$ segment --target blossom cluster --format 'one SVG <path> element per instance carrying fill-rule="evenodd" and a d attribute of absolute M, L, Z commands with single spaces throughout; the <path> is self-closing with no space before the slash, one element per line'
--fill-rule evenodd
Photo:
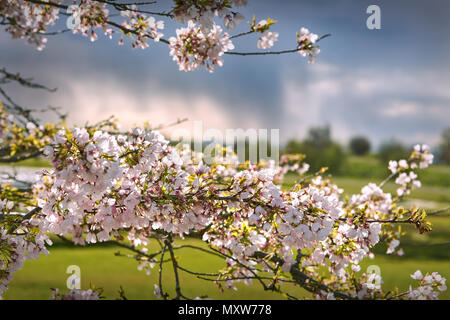
<path fill-rule="evenodd" d="M 0 0 L 0 16 L 4 17 L 5 20 L 14 22 L 7 25 L 6 30 L 15 39 L 27 38 L 27 43 L 34 44 L 37 50 L 43 50 L 48 39 L 40 33 L 44 33 L 49 26 L 53 26 L 58 18 L 59 8 L 40 4 L 36 4 L 23 0 L 17 0 L 13 1 L 5 0 Z M 62 0 L 55 0 L 54 4 L 60 4 Z"/>
<path fill-rule="evenodd" d="M 32 187 L 40 212 L 19 228 L 37 228 L 39 236 L 28 238 L 2 229 L 2 243 L 10 243 L 8 254 L 14 259 L 3 266 L 9 276 L 2 281 L 5 290 L 11 274 L 20 267 L 26 257 L 35 257 L 37 252 L 46 253 L 44 232 L 70 237 L 75 243 L 81 245 L 111 240 L 128 242 L 145 253 L 152 238 L 166 239 L 200 233 L 203 240 L 226 257 L 226 267 L 220 272 L 227 288 L 234 288 L 236 282 L 242 281 L 248 284 L 261 272 L 272 272 L 279 269 L 286 274 L 301 272 L 305 277 L 320 278 L 320 270 L 326 266 L 329 274 L 327 285 L 329 289 L 316 292 L 318 298 L 343 298 L 337 292 L 344 292 L 349 296 L 362 299 L 382 297 L 382 289 L 378 284 L 383 281 L 372 274 L 361 273 L 360 261 L 373 257 L 372 248 L 379 243 L 382 236 L 390 241 L 388 253 L 398 253 L 399 235 L 380 221 L 406 216 L 408 211 L 395 206 L 397 199 L 382 190 L 382 186 L 371 183 L 361 189 L 361 193 L 342 200 L 342 190 L 319 172 L 305 177 L 309 165 L 302 163 L 303 156 L 283 155 L 279 165 L 272 162 L 256 163 L 217 160 L 207 165 L 202 162 L 203 155 L 192 152 L 188 146 L 173 146 L 157 131 L 140 128 L 119 132 L 92 127 L 59 129 L 44 149 L 53 166 L 51 170 L 42 170 L 41 179 Z M 302 177 L 292 189 L 284 191 L 278 183 L 288 171 L 295 171 Z M 156 260 L 138 258 L 138 269 L 149 273 Z M 409 166 L 430 156 L 422 148 L 413 152 Z M 66 297 L 56 294 L 55 298 L 91 297 L 89 293 L 73 292 Z M 9 214 L 15 205 L 8 200 L 1 203 L 4 212 Z"/>
<path fill-rule="evenodd" d="M 254 17 L 249 31 L 230 37 L 215 21 L 215 17 L 222 18 L 225 29 L 234 29 L 236 25 L 244 20 L 244 16 L 235 9 L 247 5 L 247 0 L 216 0 L 210 1 L 176 0 L 174 6 L 170 12 L 149 12 L 142 7 L 149 3 L 122 4 L 106 1 L 86 0 L 74 1 L 69 6 L 62 0 L 36 2 L 28 0 L 20 0 L 14 1 L 0 0 L 0 17 L 8 32 L 15 38 L 27 38 L 27 42 L 35 44 L 38 50 L 43 50 L 48 39 L 44 36 L 61 33 L 63 30 L 51 32 L 50 27 L 54 25 L 60 14 L 67 16 L 66 26 L 75 34 L 79 33 L 89 38 L 91 42 L 98 40 L 98 29 L 111 39 L 115 33 L 121 34 L 118 44 L 123 46 L 125 38 L 130 38 L 132 48 L 145 48 L 149 47 L 148 39 L 170 45 L 170 54 L 178 64 L 180 70 L 189 71 L 195 70 L 200 66 L 206 66 L 208 71 L 213 72 L 215 66 L 223 66 L 222 54 L 235 48 L 230 39 L 255 32 L 260 33 L 257 43 L 259 49 L 270 49 L 278 39 L 279 33 L 269 31 L 270 26 L 276 22 L 270 18 L 256 22 Z M 297 51 L 303 56 L 309 55 L 309 62 L 313 62 L 320 50 L 316 43 L 318 36 L 303 27 L 297 37 Z M 163 38 L 164 21 L 155 19 L 154 15 L 165 16 L 183 24 L 187 22 L 187 26 L 177 29 L 176 37 L 172 37 L 168 40 Z M 126 19 L 122 22 L 115 20 L 118 14 Z M 250 53 L 234 52 L 246 55 L 260 53 Z M 110 12 L 115 9 L 118 13 Z"/>
<path fill-rule="evenodd" d="M 4 139 L 8 134 L 9 129 L 11 122 L 12 124 L 13 117 L 10 113 L 9 115 L 6 110 L 2 104 L 0 102 L 0 142 L 1 144 L 4 140 Z"/>
<path fill-rule="evenodd" d="M 294 172 L 300 176 L 300 177 L 304 175 L 309 170 L 310 166 L 309 164 L 303 161 L 305 155 L 297 154 L 285 154 L 280 157 L 278 167 L 273 161 L 269 161 L 269 167 L 277 171 L 274 177 L 274 181 L 278 183 L 283 181 L 285 175 L 289 172 Z"/>
<path fill-rule="evenodd" d="M 73 33 L 80 33 L 85 36 L 89 36 L 91 43 L 99 38 L 93 29 L 101 27 L 104 33 L 112 37 L 113 30 L 107 24 L 109 12 L 106 3 L 90 0 L 81 0 L 79 4 L 73 4 L 68 7 L 67 12 L 72 14 L 67 24 L 71 28 Z"/>
<path fill-rule="evenodd" d="M 196 25 L 193 21 L 188 21 L 188 27 L 177 29 L 177 37 L 170 37 L 169 42 L 170 54 L 178 64 L 180 70 L 187 71 L 191 71 L 196 69 L 201 66 L 205 66 L 209 72 L 213 72 L 215 66 L 223 66 L 223 60 L 222 55 L 229 50 L 235 49 L 227 33 L 223 33 L 221 27 L 217 25 L 213 26 L 208 33 L 203 33 Z"/>
<path fill-rule="evenodd" d="M 91 289 L 85 290 L 75 289 L 71 289 L 68 293 L 64 294 L 60 292 L 60 290 L 56 288 L 57 289 L 52 289 L 52 293 L 51 300 L 99 300 L 100 298 L 98 293 Z"/>
<path fill-rule="evenodd" d="M 3 154 L 3 156 L 14 156 L 26 152 L 24 153 L 36 152 L 45 146 L 50 140 L 56 131 L 57 124 L 53 123 L 39 124 L 35 123 L 33 119 L 29 119 L 20 114 L 12 114 L 10 109 L 5 107 L 0 102 L 0 144 L 3 146 L 7 146 L 6 149 L 9 154 Z"/>
<path fill-rule="evenodd" d="M 185 23 L 187 21 L 192 21 L 197 23 L 202 33 L 209 34 L 214 27 L 214 17 L 217 16 L 223 19 L 224 26 L 228 29 L 234 29 L 236 25 L 240 23 L 244 20 L 244 16 L 238 12 L 232 9 L 247 5 L 247 0 L 233 0 L 229 1 L 219 0 L 214 0 L 203 3 L 205 4 L 200 4 L 196 1 L 175 0 L 175 7 L 173 11 L 174 17 L 175 20 L 181 23 Z"/>
<path fill-rule="evenodd" d="M 90 134 L 86 129 L 75 128 L 71 131 L 60 130 L 53 141 L 46 149 L 46 154 L 52 158 L 55 171 L 43 173 L 45 183 L 35 186 L 39 192 L 38 201 L 45 219 L 39 219 L 41 230 L 59 234 L 72 234 L 76 243 L 105 241 L 118 234 L 119 229 L 131 228 L 128 237 L 135 245 L 146 244 L 148 236 L 152 235 L 153 230 L 160 230 L 176 234 L 188 233 L 191 229 L 203 228 L 208 222 L 207 216 L 197 208 L 187 208 L 180 210 L 184 205 L 186 193 L 199 187 L 200 179 L 189 181 L 189 172 L 182 169 L 182 163 L 180 155 L 175 149 L 169 148 L 168 143 L 161 134 L 136 128 L 127 136 L 117 136 L 99 131 Z M 188 168 L 199 176 L 204 169 L 203 164 Z M 87 234 L 84 240 L 82 234 Z"/>
<path fill-rule="evenodd" d="M 43 173 L 42 183 L 35 185 L 38 203 L 42 210 L 41 215 L 33 220 L 42 231 L 72 236 L 73 241 L 79 244 L 99 242 L 126 237 L 135 247 L 147 245 L 152 237 L 163 237 L 168 234 L 182 237 L 193 232 L 202 232 L 204 240 L 228 256 L 227 266 L 222 275 L 227 280 L 226 287 L 233 288 L 236 281 L 251 283 L 251 278 L 259 272 L 257 265 L 269 273 L 275 262 L 287 273 L 297 266 L 312 276 L 318 275 L 319 268 L 327 265 L 331 278 L 330 288 L 341 289 L 362 299 L 376 297 L 382 289 L 370 285 L 373 275 L 356 275 L 361 270 L 359 263 L 366 257 L 373 257 L 371 250 L 380 240 L 384 226 L 376 220 L 394 215 L 392 197 L 375 184 L 366 185 L 360 194 L 352 196 L 348 203 L 341 200 L 342 190 L 320 175 L 316 175 L 311 181 L 296 185 L 290 192 L 283 191 L 275 180 L 291 169 L 305 174 L 305 165 L 294 165 L 291 158 L 285 156 L 280 168 L 274 165 L 216 163 L 204 165 L 200 156 L 194 156 L 189 149 L 172 147 L 158 132 L 136 128 L 125 134 L 118 134 L 81 128 L 59 130 L 45 151 L 52 161 L 54 169 Z M 154 261 L 140 260 L 139 269 L 148 271 L 155 265 Z M 390 252 L 398 246 L 395 237 L 391 237 Z M 280 259 L 276 262 L 263 259 L 274 255 Z M 329 297 L 329 291 L 323 297 Z"/>
<path fill-rule="evenodd" d="M 446 279 L 436 272 L 434 272 L 431 274 L 426 274 L 425 277 L 419 269 L 413 275 L 412 273 L 411 278 L 419 281 L 419 286 L 414 289 L 410 286 L 407 294 L 407 298 L 413 300 L 437 300 L 440 293 L 447 290 Z"/>
<path fill-rule="evenodd" d="M 266 20 L 262 20 L 257 23 L 256 22 L 254 18 L 251 28 L 252 31 L 261 33 L 260 37 L 258 39 L 257 47 L 261 49 L 267 49 L 273 47 L 274 44 L 278 39 L 279 34 L 277 32 L 273 32 L 269 31 L 270 26 L 274 24 L 276 22 L 275 21 L 269 18 Z"/>
<path fill-rule="evenodd" d="M 409 195 L 412 189 L 421 187 L 421 182 L 417 179 L 418 175 L 413 171 L 418 168 L 422 169 L 426 168 L 432 164 L 434 156 L 431 153 L 428 145 L 415 145 L 414 150 L 408 160 L 403 159 L 398 161 L 389 161 L 389 169 L 393 175 L 397 175 L 395 183 L 401 185 L 397 190 L 397 194 L 400 198 L 405 195 Z"/>
<path fill-rule="evenodd" d="M 130 10 L 121 11 L 121 16 L 126 17 L 128 20 L 122 23 L 122 27 L 126 30 L 132 30 L 136 37 L 136 38 L 132 45 L 133 48 L 140 47 L 144 49 L 148 47 L 147 39 L 151 38 L 157 43 L 164 34 L 158 30 L 164 29 L 164 21 L 158 21 L 152 16 L 147 17 L 147 15 L 138 11 L 136 5 L 132 5 Z M 123 38 L 120 39 L 119 44 L 123 44 Z"/>
<path fill-rule="evenodd" d="M 259 37 L 257 46 L 261 49 L 267 49 L 273 47 L 274 44 L 278 39 L 279 34 L 276 32 L 266 31 Z"/>
<path fill-rule="evenodd" d="M 5 228 L 0 223 L 0 256 L 2 257 L 0 260 L 0 298 L 7 289 L 10 282 L 11 282 L 13 273 L 21 269 L 25 260 L 38 259 L 40 254 L 49 254 L 46 245 L 52 245 L 51 240 L 44 234 L 37 230 L 35 226 L 31 224 L 29 220 L 25 220 L 13 224 L 14 233 L 11 232 L 11 228 Z M 0 201 L 0 211 L 3 218 L 11 215 L 14 208 L 14 202 L 2 198 Z"/>
<path fill-rule="evenodd" d="M 308 63 L 314 63 L 317 56 L 320 52 L 319 46 L 315 45 L 319 38 L 318 35 L 311 32 L 306 28 L 302 27 L 299 34 L 297 32 L 298 53 L 304 57 L 308 55 Z"/>

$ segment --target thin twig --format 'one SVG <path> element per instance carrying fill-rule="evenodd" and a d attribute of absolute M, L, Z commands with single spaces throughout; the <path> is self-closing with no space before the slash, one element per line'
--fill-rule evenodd
<path fill-rule="evenodd" d="M 272 51 L 252 52 L 241 52 L 231 51 L 225 52 L 225 54 L 232 55 L 248 56 L 263 55 L 277 55 L 289 53 L 294 53 L 299 51 L 303 49 L 300 46 L 294 49 L 293 49 L 278 51 Z M 318 42 L 323 39 L 327 37 L 331 36 L 331 34 L 326 34 L 319 38 L 316 42 Z"/>

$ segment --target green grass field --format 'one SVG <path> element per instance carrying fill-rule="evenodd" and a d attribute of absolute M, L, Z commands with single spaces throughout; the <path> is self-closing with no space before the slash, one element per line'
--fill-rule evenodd
<path fill-rule="evenodd" d="M 83 248 L 69 246 L 58 242 L 50 250 L 50 254 L 39 259 L 26 262 L 24 268 L 16 273 L 10 288 L 5 295 L 4 299 L 49 299 L 51 287 L 65 288 L 67 277 L 66 270 L 69 265 L 78 265 L 81 270 L 82 288 L 87 289 L 91 284 L 104 289 L 104 296 L 110 299 L 118 298 L 120 285 L 124 288 L 127 298 L 132 299 L 154 299 L 153 290 L 153 284 L 158 282 L 158 265 L 154 268 L 149 276 L 137 270 L 135 261 L 129 258 L 115 256 L 115 252 L 125 253 L 124 249 L 106 245 Z M 427 247 L 404 245 L 406 255 L 402 257 L 384 255 L 385 248 L 376 249 L 376 259 L 363 261 L 363 270 L 370 265 L 379 265 L 383 277 L 385 288 L 393 289 L 396 284 L 401 289 L 406 289 L 412 281 L 408 276 L 419 268 L 425 272 L 437 271 L 446 278 L 450 278 L 450 253 L 447 246 L 435 246 Z M 223 295 L 213 283 L 204 281 L 184 273 L 180 275 L 183 292 L 187 297 L 194 297 L 204 295 L 214 299 L 283 299 L 278 293 L 266 292 L 262 291 L 257 283 L 250 286 L 238 285 L 239 291 L 225 290 Z M 181 266 L 200 272 L 212 272 L 224 266 L 223 260 L 188 249 L 181 249 L 177 254 Z M 443 218 L 434 218 L 435 231 L 428 236 L 427 242 L 433 243 L 446 241 L 450 241 L 450 220 Z M 163 281 L 165 290 L 173 293 L 175 285 L 171 264 L 164 264 Z M 307 293 L 301 289 L 290 287 L 288 291 L 299 297 L 307 297 Z M 177 243 L 203 245 L 200 240 L 195 239 L 179 240 Z M 442 298 L 450 299 L 450 295 L 448 291 L 443 294 Z M 413 236 L 408 238 L 408 243 L 412 242 Z"/>
<path fill-rule="evenodd" d="M 126 249 L 105 245 L 100 245 L 84 248 L 71 246 L 58 241 L 50 249 L 50 255 L 42 257 L 38 260 L 26 261 L 24 268 L 13 275 L 14 279 L 3 299 L 47 299 L 51 296 L 50 287 L 65 288 L 68 275 L 65 271 L 69 265 L 78 265 L 81 269 L 82 288 L 87 289 L 91 284 L 104 289 L 104 296 L 110 299 L 118 298 L 120 285 L 124 288 L 126 296 L 131 299 L 154 299 L 153 290 L 158 278 L 158 265 L 153 269 L 150 276 L 137 270 L 137 263 L 132 259 L 113 255 L 118 251 L 125 253 Z M 384 255 L 385 249 L 382 245 L 375 249 L 376 257 L 372 260 L 365 260 L 362 265 L 364 270 L 370 265 L 376 265 L 380 267 L 385 289 L 393 289 L 395 285 L 404 290 L 413 282 L 409 275 L 419 269 L 425 272 L 436 271 L 450 280 L 450 217 L 432 217 L 433 231 L 422 236 L 412 227 L 406 227 L 408 233 L 403 241 L 404 257 Z M 239 291 L 225 290 L 223 295 L 213 283 L 199 280 L 192 276 L 182 273 L 181 278 L 182 290 L 185 295 L 192 298 L 203 295 L 213 299 L 284 299 L 277 293 L 262 291 L 256 283 L 250 286 L 238 285 Z M 411 194 L 411 203 L 418 203 L 426 208 L 442 208 L 450 205 L 450 167 L 436 166 L 427 178 L 433 183 L 423 183 L 424 187 Z M 183 248 L 177 254 L 181 266 L 200 272 L 213 272 L 225 265 L 221 259 Z M 358 162 L 359 167 L 355 165 L 355 172 L 347 172 L 347 176 L 339 176 L 333 180 L 349 194 L 360 192 L 362 186 L 370 181 L 380 182 L 383 176 L 373 173 L 369 176 L 357 176 L 362 171 L 369 171 L 360 158 L 352 158 L 354 163 Z M 173 294 L 175 285 L 171 264 L 164 264 L 164 289 Z M 299 297 L 308 297 L 302 289 L 290 287 L 288 291 Z M 178 240 L 178 244 L 194 243 L 198 245 L 204 245 L 197 239 Z M 289 187 L 296 179 L 292 176 L 288 176 L 284 186 Z M 388 184 L 385 189 L 392 192 L 396 187 L 392 184 Z M 450 299 L 450 291 L 441 294 L 441 298 Z M 378 166 L 374 160 L 369 160 L 369 166 Z"/>

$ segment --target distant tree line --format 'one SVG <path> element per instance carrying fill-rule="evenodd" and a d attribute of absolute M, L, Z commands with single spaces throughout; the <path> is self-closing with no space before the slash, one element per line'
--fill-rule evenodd
<path fill-rule="evenodd" d="M 346 160 L 346 155 L 350 154 L 358 156 L 363 156 L 372 152 L 372 144 L 368 138 L 360 135 L 358 135 L 350 139 L 347 148 L 332 139 L 330 126 L 323 127 L 314 127 L 310 128 L 306 137 L 304 140 L 290 139 L 287 143 L 283 153 L 302 153 L 307 156 L 306 160 L 310 165 L 312 171 L 316 171 L 323 167 L 327 166 L 330 173 L 339 173 Z M 374 154 L 382 163 L 386 163 L 390 160 L 396 160 L 409 158 L 412 148 L 395 139 L 383 142 L 379 148 Z M 441 142 L 435 151 L 436 157 L 434 162 L 450 164 L 450 127 L 442 132 Z"/>

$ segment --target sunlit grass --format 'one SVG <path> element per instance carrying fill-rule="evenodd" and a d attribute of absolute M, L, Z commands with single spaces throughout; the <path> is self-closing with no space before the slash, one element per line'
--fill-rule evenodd
<path fill-rule="evenodd" d="M 78 265 L 81 269 L 82 288 L 87 289 L 91 284 L 104 289 L 104 296 L 110 299 L 118 298 L 120 285 L 124 288 L 126 296 L 131 299 L 154 299 L 154 285 L 158 280 L 158 266 L 154 267 L 150 276 L 137 270 L 137 263 L 133 259 L 115 256 L 116 252 L 126 253 L 126 249 L 103 245 L 85 248 L 70 246 L 58 242 L 50 249 L 51 255 L 43 256 L 38 260 L 26 261 L 24 268 L 16 273 L 9 289 L 4 296 L 5 299 L 48 299 L 51 294 L 50 287 L 66 288 L 67 277 L 66 270 L 69 265 Z M 396 284 L 402 291 L 415 282 L 408 276 L 419 268 L 424 272 L 436 271 L 450 280 L 450 245 L 430 245 L 428 244 L 450 243 L 450 217 L 432 217 L 433 231 L 420 236 L 413 226 L 404 226 L 408 234 L 403 240 L 405 255 L 401 257 L 385 255 L 385 245 L 375 248 L 376 255 L 374 260 L 367 259 L 362 262 L 363 271 L 370 265 L 379 265 L 386 290 L 392 290 Z M 213 299 L 284 299 L 279 293 L 263 291 L 258 283 L 247 286 L 239 283 L 237 291 L 225 289 L 223 294 L 214 283 L 201 280 L 182 272 L 181 279 L 183 294 L 192 298 L 205 295 Z M 222 259 L 193 250 L 183 249 L 176 252 L 181 266 L 199 272 L 215 272 L 225 266 Z M 423 188 L 413 191 L 411 203 L 425 204 L 425 208 L 440 208 L 450 205 L 450 189 L 440 185 L 428 185 L 424 184 Z M 349 194 L 358 193 L 364 185 L 371 181 L 378 183 L 381 179 L 373 178 L 337 177 L 333 180 Z M 163 267 L 163 288 L 173 295 L 175 286 L 172 265 L 166 262 Z M 309 297 L 303 289 L 290 286 L 288 292 L 299 297 Z M 178 244 L 195 244 L 201 246 L 206 245 L 197 239 L 178 240 Z M 285 181 L 284 188 L 291 187 L 295 180 L 295 176 L 289 175 Z M 387 184 L 385 190 L 391 192 L 395 191 L 395 184 Z M 441 294 L 441 298 L 450 299 L 450 291 Z M 442 175 L 447 174 L 445 166 Z M 155 244 L 152 249 L 157 249 Z"/>
<path fill-rule="evenodd" d="M 118 291 L 121 285 L 129 299 L 154 299 L 153 291 L 154 285 L 158 280 L 158 270 L 159 266 L 155 266 L 150 276 L 137 270 L 137 263 L 132 259 L 124 257 L 115 256 L 116 252 L 126 253 L 126 249 L 109 246 L 97 246 L 84 248 L 64 245 L 58 241 L 50 250 L 52 254 L 42 257 L 38 260 L 27 261 L 23 269 L 16 273 L 10 289 L 5 295 L 4 299 L 48 299 L 50 295 L 50 287 L 66 288 L 67 277 L 66 270 L 69 265 L 78 265 L 81 269 L 82 288 L 87 289 L 91 284 L 104 289 L 104 296 L 110 299 L 119 298 Z M 384 255 L 385 250 L 383 246 L 375 250 L 376 256 L 374 260 L 366 259 L 362 264 L 362 271 L 370 265 L 379 265 L 384 281 L 384 288 L 391 291 L 397 285 L 401 289 L 407 289 L 409 285 L 415 282 L 408 276 L 419 268 L 424 272 L 437 271 L 446 278 L 450 279 L 450 252 L 447 246 L 416 246 L 422 242 L 433 243 L 450 242 L 450 219 L 443 217 L 431 219 L 434 224 L 434 231 L 424 236 L 420 242 L 416 239 L 417 231 L 409 227 L 404 248 L 406 254 L 402 257 Z M 204 295 L 214 299 L 282 299 L 281 294 L 263 291 L 258 283 L 248 286 L 242 284 L 238 285 L 239 291 L 225 289 L 223 294 L 213 283 L 197 279 L 193 276 L 181 272 L 181 281 L 183 293 L 187 296 L 192 298 Z M 183 267 L 199 272 L 215 272 L 225 266 L 222 259 L 190 249 L 181 249 L 177 254 L 179 264 Z M 164 289 L 173 294 L 175 285 L 172 266 L 166 262 L 163 267 L 163 279 Z M 302 289 L 289 286 L 288 292 L 299 297 L 308 297 L 307 293 Z M 206 245 L 197 239 L 177 240 L 177 244 L 194 244 L 200 246 Z M 450 299 L 450 293 L 447 291 L 440 297 Z M 155 245 L 151 248 L 157 250 Z"/>

